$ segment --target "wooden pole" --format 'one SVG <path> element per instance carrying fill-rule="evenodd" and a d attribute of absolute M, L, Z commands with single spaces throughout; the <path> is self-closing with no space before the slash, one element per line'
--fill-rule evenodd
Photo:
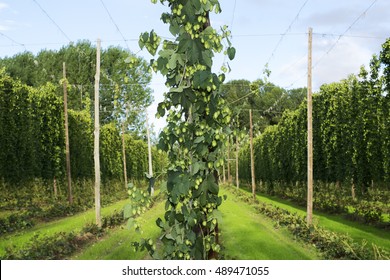
<path fill-rule="evenodd" d="M 94 131 L 94 155 L 95 177 L 95 208 L 96 224 L 101 228 L 101 216 L 100 193 L 100 164 L 99 143 L 100 133 L 99 110 L 100 109 L 99 102 L 99 95 L 100 73 L 100 39 L 98 39 L 97 42 L 96 65 L 95 85 L 94 98 L 94 109 L 95 113 L 94 126 L 95 130 Z"/>
<path fill-rule="evenodd" d="M 313 207 L 313 150 L 312 119 L 312 28 L 309 28 L 308 45 L 308 77 L 307 84 L 308 82 L 307 97 L 307 125 L 308 129 L 307 138 L 308 145 L 307 166 L 308 166 L 307 173 L 308 171 L 307 178 L 308 187 L 307 194 L 307 224 L 310 225 L 312 224 Z"/>
<path fill-rule="evenodd" d="M 64 103 L 64 107 L 65 129 L 65 140 L 66 162 L 66 173 L 68 189 L 68 201 L 71 205 L 73 203 L 73 199 L 71 181 L 71 176 L 70 155 L 69 140 L 68 121 L 68 117 L 67 96 L 67 90 L 66 69 L 66 65 L 64 61 L 63 63 L 63 81 Z"/>
<path fill-rule="evenodd" d="M 228 136 L 227 149 L 227 172 L 228 176 L 227 174 L 228 183 L 230 184 L 232 180 L 231 176 L 230 159 L 230 136 Z"/>
<path fill-rule="evenodd" d="M 254 159 L 253 142 L 253 128 L 252 115 L 252 111 L 250 108 L 249 112 L 250 116 L 250 146 L 251 164 L 251 168 L 252 186 L 252 194 L 254 199 L 256 198 L 256 194 L 255 177 Z"/>
<path fill-rule="evenodd" d="M 152 179 L 151 184 L 150 194 L 152 197 L 154 193 L 153 180 L 154 182 L 153 174 L 152 157 L 151 146 L 150 135 L 148 119 L 148 115 L 146 111 L 146 124 L 147 132 L 148 150 L 148 156 L 149 172 L 149 176 L 151 181 Z"/>
<path fill-rule="evenodd" d="M 226 176 L 225 172 L 226 174 L 225 169 L 225 162 L 224 160 L 222 167 L 224 168 L 222 169 L 223 175 L 223 183 L 226 183 Z"/>
<path fill-rule="evenodd" d="M 239 186 L 239 170 L 238 172 L 239 168 L 239 148 L 238 137 L 240 136 L 236 135 L 236 186 L 238 190 Z"/>
<path fill-rule="evenodd" d="M 127 189 L 127 183 L 128 185 L 127 178 L 127 174 L 126 157 L 125 139 L 125 130 L 124 123 L 122 123 L 122 144 L 123 162 L 123 167 L 124 177 L 125 189 Z"/>

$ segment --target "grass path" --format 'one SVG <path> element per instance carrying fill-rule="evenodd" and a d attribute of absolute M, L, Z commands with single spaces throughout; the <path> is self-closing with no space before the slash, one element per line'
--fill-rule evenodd
<path fill-rule="evenodd" d="M 319 257 L 315 249 L 307 246 L 300 242 L 295 241 L 287 230 L 281 229 L 274 229 L 272 221 L 256 213 L 254 208 L 234 198 L 232 194 L 228 193 L 228 200 L 224 202 L 220 209 L 223 214 L 223 220 L 220 226 L 222 233 L 222 241 L 225 248 L 224 257 L 228 259 L 318 259 Z M 75 255 L 72 259 L 91 260 L 101 260 L 105 259 L 116 260 L 122 260 L 143 259 L 147 257 L 147 253 L 143 252 L 139 252 L 135 253 L 130 246 L 131 241 L 139 240 L 140 236 L 133 231 L 123 228 L 118 228 L 109 232 L 103 239 Z M 164 203 L 160 202 L 140 218 L 140 225 L 144 232 L 144 237 L 158 238 L 160 230 L 155 224 L 156 219 L 163 216 L 164 210 Z M 228 192 L 222 191 L 222 195 Z"/>
<path fill-rule="evenodd" d="M 222 244 L 225 249 L 225 258 L 228 259 L 254 260 L 259 259 L 282 260 L 295 260 L 318 259 L 321 258 L 315 249 L 301 242 L 295 241 L 290 233 L 284 228 L 275 229 L 271 220 L 256 212 L 252 206 L 246 204 L 234 197 L 234 195 L 226 190 L 222 190 L 221 194 L 227 194 L 228 198 L 223 203 L 220 208 L 223 218 L 220 224 Z"/>
<path fill-rule="evenodd" d="M 107 235 L 105 235 L 103 239 L 98 242 L 93 244 L 81 252 L 77 253 L 72 259 L 81 260 L 137 260 L 147 258 L 147 252 L 134 252 L 131 246 L 131 242 L 140 240 L 141 235 L 135 232 L 135 230 L 130 230 L 125 227 L 119 227 L 112 230 L 108 231 Z M 163 216 L 165 202 L 158 202 L 154 207 L 150 209 L 137 219 L 140 226 L 144 233 L 141 236 L 146 237 L 157 239 L 159 235 L 160 231 L 155 222 L 159 216 Z"/>
<path fill-rule="evenodd" d="M 94 208 L 89 210 L 69 217 L 63 218 L 46 223 L 42 223 L 35 226 L 27 230 L 13 234 L 6 235 L 0 238 L 0 255 L 4 255 L 6 246 L 15 246 L 18 248 L 30 240 L 35 234 L 39 233 L 41 234 L 52 235 L 59 232 L 69 232 L 73 231 L 76 232 L 81 230 L 85 224 L 90 223 L 95 221 L 95 212 Z M 102 216 L 108 215 L 115 211 L 120 211 L 127 202 L 128 204 L 128 200 L 123 200 L 102 208 Z"/>

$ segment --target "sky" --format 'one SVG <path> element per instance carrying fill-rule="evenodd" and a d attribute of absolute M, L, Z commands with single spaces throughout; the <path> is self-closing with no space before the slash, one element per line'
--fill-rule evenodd
<path fill-rule="evenodd" d="M 380 52 L 381 46 L 390 35 L 390 0 L 384 0 L 257 0 L 220 0 L 222 14 L 211 14 L 212 25 L 216 28 L 227 24 L 232 32 L 232 42 L 237 51 L 235 59 L 229 63 L 232 70 L 227 75 L 227 80 L 240 79 L 254 80 L 265 77 L 263 73 L 266 63 L 271 73 L 269 79 L 272 83 L 287 89 L 307 86 L 308 27 L 313 28 L 313 88 L 316 92 L 323 83 L 336 82 L 358 72 L 362 65 L 368 65 L 371 56 Z M 172 37 L 167 26 L 160 21 L 160 15 L 168 9 L 160 4 L 152 4 L 150 0 L 25 0 L 0 0 L 0 57 L 12 56 L 20 52 L 29 51 L 35 54 L 44 49 L 58 49 L 71 42 L 86 39 L 96 43 L 97 37 L 101 39 L 103 48 L 110 46 L 120 46 L 148 60 L 152 57 L 145 51 L 141 51 L 138 45 L 138 37 L 142 32 L 154 30 L 161 36 Z M 163 76 L 155 74 L 151 84 L 153 90 L 154 102 L 147 110 L 156 133 L 165 125 L 164 119 L 154 119 L 157 104 L 163 100 L 163 94 L 166 90 Z M 222 54 L 216 56 L 214 62 L 214 71 L 218 72 L 225 59 Z"/>

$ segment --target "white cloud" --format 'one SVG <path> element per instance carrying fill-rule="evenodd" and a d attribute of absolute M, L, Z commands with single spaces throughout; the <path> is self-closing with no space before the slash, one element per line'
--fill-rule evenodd
<path fill-rule="evenodd" d="M 375 48 L 371 47 L 371 43 L 364 39 L 345 37 L 341 38 L 339 42 L 335 45 L 337 38 L 322 37 L 314 37 L 313 44 L 312 64 L 313 68 L 312 76 L 313 82 L 313 89 L 318 90 L 322 84 L 336 82 L 345 79 L 351 74 L 358 74 L 362 65 L 368 66 L 373 54 L 380 52 L 380 44 Z M 277 68 L 281 71 L 275 71 L 275 76 L 271 75 L 271 80 L 277 84 L 288 88 L 293 83 L 292 88 L 306 86 L 307 80 L 307 53 L 301 56 L 296 55 Z M 329 49 L 334 45 L 333 49 Z"/>
<path fill-rule="evenodd" d="M 313 54 L 313 86 L 318 89 L 322 84 L 327 83 L 336 82 L 346 78 L 351 74 L 356 74 L 359 72 L 361 65 L 368 65 L 373 53 L 363 45 L 350 38 L 342 38 L 328 54 L 323 51 L 315 51 Z M 327 43 L 324 44 L 324 48 L 325 46 Z"/>
<path fill-rule="evenodd" d="M 5 31 L 9 30 L 9 27 L 6 25 L 10 22 L 4 21 L 2 22 L 0 22 L 0 31 Z M 8 4 L 1 2 L 0 3 L 0 12 L 4 9 L 8 8 Z"/>
<path fill-rule="evenodd" d="M 271 74 L 271 81 L 283 87 L 291 87 L 295 88 L 298 87 L 305 86 L 306 81 L 307 65 L 307 54 L 300 57 L 296 56 L 286 63 L 280 66 L 280 71 L 278 70 L 275 71 L 274 75 Z"/>
<path fill-rule="evenodd" d="M 0 2 L 0 10 L 7 8 L 8 8 L 8 5 L 6 3 Z"/>

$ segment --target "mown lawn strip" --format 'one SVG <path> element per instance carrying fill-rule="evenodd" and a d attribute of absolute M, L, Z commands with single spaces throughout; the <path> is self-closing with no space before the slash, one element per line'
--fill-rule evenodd
<path fill-rule="evenodd" d="M 273 227 L 274 222 L 267 218 L 257 213 L 253 206 L 247 204 L 234 197 L 232 193 L 222 190 L 221 194 L 227 194 L 228 198 L 222 204 L 220 208 L 223 218 L 220 225 L 222 244 L 224 248 L 224 257 L 228 259 L 253 260 L 263 259 L 276 260 L 295 260 L 318 259 L 321 258 L 315 249 L 295 240 L 291 234 L 285 229 L 277 229 Z"/>
<path fill-rule="evenodd" d="M 72 259 L 79 260 L 137 260 L 147 258 L 148 254 L 147 252 L 134 252 L 130 242 L 139 241 L 141 237 L 157 239 L 161 230 L 157 226 L 155 222 L 157 218 L 163 216 L 164 212 L 164 206 L 165 202 L 159 202 L 141 216 L 137 218 L 138 222 L 142 230 L 142 234 L 136 233 L 134 229 L 128 229 L 125 227 L 119 227 L 108 231 L 106 236 L 99 241 L 86 248 L 81 252 L 77 253 Z"/>

